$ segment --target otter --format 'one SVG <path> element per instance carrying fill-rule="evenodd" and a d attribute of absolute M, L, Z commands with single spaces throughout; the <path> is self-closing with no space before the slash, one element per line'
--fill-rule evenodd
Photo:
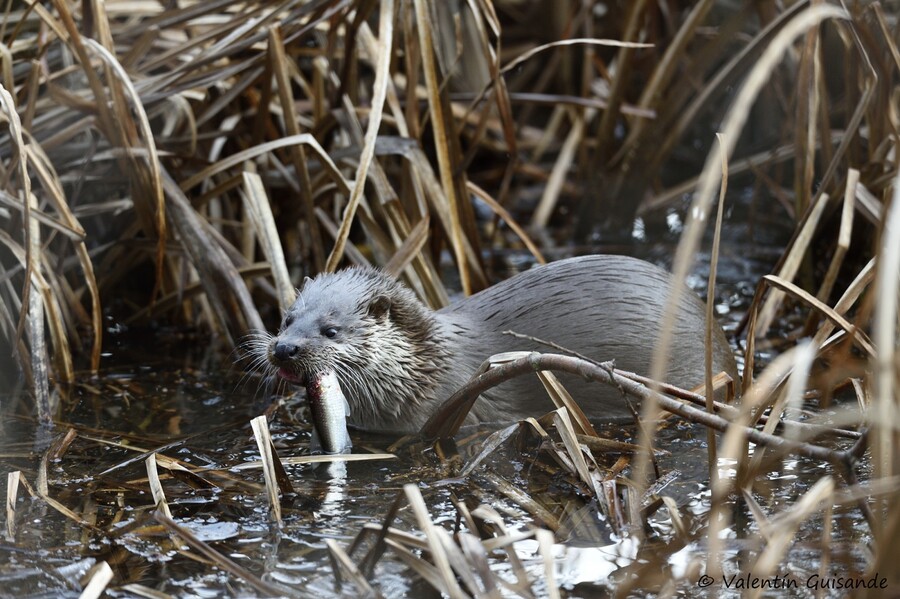
<path fill-rule="evenodd" d="M 406 285 L 371 267 L 353 267 L 307 280 L 274 337 L 269 335 L 255 343 L 259 363 L 267 361 L 280 377 L 291 383 L 308 386 L 321 372 L 335 372 L 348 405 L 348 424 L 357 428 L 397 433 L 417 432 L 445 399 L 466 382 L 490 355 L 511 351 L 546 351 L 547 347 L 502 333 L 509 330 L 557 344 L 600 361 L 613 360 L 617 368 L 648 376 L 652 353 L 672 281 L 669 272 L 647 262 L 626 256 L 594 255 L 561 260 L 526 271 L 438 311 L 427 308 Z M 687 389 L 704 383 L 704 358 L 705 304 L 689 290 L 681 297 L 666 381 Z M 553 406 L 543 387 L 533 377 L 519 377 L 483 393 L 472 409 L 467 422 L 510 422 L 549 411 Z M 560 378 L 589 418 L 606 421 L 629 419 L 633 416 L 620 390 L 562 374 Z M 713 325 L 713 372 L 724 371 L 738 381 L 734 355 L 720 326 Z"/>

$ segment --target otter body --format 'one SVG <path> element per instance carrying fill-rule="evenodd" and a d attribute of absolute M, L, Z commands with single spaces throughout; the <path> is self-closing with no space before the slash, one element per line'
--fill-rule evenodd
<path fill-rule="evenodd" d="M 441 310 L 433 311 L 424 306 L 407 287 L 375 269 L 353 268 L 309 280 L 285 316 L 280 332 L 265 345 L 269 361 L 287 381 L 302 385 L 318 372 L 334 369 L 350 408 L 348 423 L 359 428 L 398 432 L 416 432 L 443 401 L 468 380 L 484 360 L 494 354 L 511 351 L 548 351 L 548 347 L 503 334 L 507 330 L 550 341 L 600 361 L 614 360 L 617 368 L 647 375 L 671 283 L 671 274 L 647 262 L 625 256 L 595 255 L 567 259 L 533 268 Z M 694 293 L 682 293 L 666 381 L 687 389 L 702 384 L 704 377 L 705 306 Z M 534 377 L 518 377 L 483 394 L 470 413 L 468 422 L 509 422 L 529 416 L 539 416 L 554 407 L 542 386 Z M 564 374 L 560 378 L 588 416 L 600 420 L 631 418 L 631 412 L 619 390 Z M 713 372 L 725 371 L 738 380 L 733 353 L 719 325 L 713 326 Z"/>

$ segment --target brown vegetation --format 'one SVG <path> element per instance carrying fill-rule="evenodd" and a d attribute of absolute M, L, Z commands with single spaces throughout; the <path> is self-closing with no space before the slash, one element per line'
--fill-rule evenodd
<path fill-rule="evenodd" d="M 431 306 L 448 301 L 437 270 L 441 251 L 449 251 L 467 293 L 489 284 L 482 249 L 536 247 L 516 220 L 540 233 L 550 224 L 581 240 L 610 239 L 638 214 L 650 221 L 695 191 L 675 263 L 676 277 L 687 276 L 722 182 L 748 172 L 768 192 L 798 225 L 773 274 L 761 280 L 744 331 L 746 355 L 742 405 L 718 416 L 729 419 L 709 472 L 722 457 L 739 464 L 732 478 L 713 478 L 706 572 L 717 572 L 726 501 L 739 495 L 757 519 L 764 543 L 747 567 L 760 576 L 771 576 L 801 522 L 822 510 L 829 531 L 832 505 L 854 504 L 872 527 L 872 568 L 900 586 L 891 546 L 900 535 L 898 428 L 896 374 L 900 221 L 897 3 L 852 3 L 748 1 L 578 2 L 331 0 L 278 2 L 34 2 L 6 2 L 0 37 L 0 353 L 15 356 L 15 366 L 0 369 L 0 382 L 25 377 L 39 419 L 50 422 L 57 389 L 100 367 L 104 316 L 193 327 L 233 340 L 272 319 L 265 311 L 286 304 L 299 277 L 350 262 L 372 262 L 402 273 Z M 404 493 L 426 536 L 411 539 L 385 525 L 367 566 L 357 571 L 340 546 L 330 546 L 337 564 L 365 589 L 367 572 L 387 546 L 404 560 L 420 549 L 433 561 L 416 569 L 432 585 L 453 596 L 494 586 L 472 534 L 497 535 L 485 553 L 513 542 L 496 513 L 459 511 L 470 532 L 453 540 L 430 521 L 415 488 Z M 805 398 L 827 403 L 841 392 L 859 400 L 824 423 L 854 433 L 842 480 L 826 476 L 795 507 L 767 516 L 753 498 L 752 487 L 771 462 L 823 432 L 789 425 Z M 754 369 L 754 349 L 787 305 L 809 312 L 806 326 L 763 371 Z M 559 459 L 588 489 L 621 480 L 618 469 L 602 482 L 585 464 L 577 431 L 561 426 Z M 650 451 L 641 451 L 633 465 L 625 530 L 639 531 Z M 747 430 L 790 437 L 782 448 L 748 453 Z M 869 448 L 874 478 L 860 485 L 853 463 Z M 480 198 L 497 217 L 478 220 L 473 199 Z M 533 532 L 549 564 L 549 538 L 543 529 Z M 641 446 L 652 445 L 653 427 L 645 426 Z M 469 566 L 482 574 L 482 583 L 467 577 Z M 652 416 L 656 403 L 649 395 L 644 416 Z"/>

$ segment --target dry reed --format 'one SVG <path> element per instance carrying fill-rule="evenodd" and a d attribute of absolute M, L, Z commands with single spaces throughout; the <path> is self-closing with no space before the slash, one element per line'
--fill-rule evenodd
<path fill-rule="evenodd" d="M 512 357 L 480 374 L 485 385 L 513 372 L 566 367 L 617 384 L 644 399 L 644 422 L 636 456 L 602 468 L 592 451 L 601 444 L 571 397 L 547 371 L 541 378 L 561 409 L 494 435 L 463 477 L 516 434 L 536 436 L 571 483 L 602 506 L 617 534 L 646 540 L 647 518 L 664 506 L 682 542 L 706 539 L 705 573 L 721 577 L 732 500 L 753 515 L 761 545 L 744 566 L 760 578 L 775 576 L 800 526 L 812 518 L 824 518 L 822 567 L 828 564 L 833 507 L 850 505 L 870 524 L 871 569 L 900 589 L 900 572 L 890 549 L 900 534 L 900 448 L 896 371 L 900 215 L 897 2 L 867 4 L 744 2 L 734 11 L 713 0 L 692 3 L 566 3 L 475 0 L 453 5 L 415 1 L 184 2 L 173 8 L 151 2 L 6 3 L 0 37 L 0 349 L 15 365 L 2 364 L 0 382 L 23 379 L 34 401 L 26 407 L 48 424 L 72 381 L 101 369 L 104 315 L 141 324 L 154 320 L 199 329 L 233 341 L 270 321 L 291 299 L 291 281 L 346 261 L 386 264 L 435 308 L 448 300 L 438 272 L 443 251 L 451 257 L 466 293 L 489 284 L 484 249 L 525 248 L 541 259 L 534 236 L 550 223 L 584 240 L 629 230 L 635 214 L 651 219 L 696 190 L 673 269 L 682 282 L 692 267 L 720 181 L 750 172 L 784 203 L 797 228 L 772 275 L 761 279 L 747 318 L 742 402 L 735 408 L 702 401 L 702 410 L 672 399 L 692 396 L 650 381 L 635 382 L 606 367 L 532 356 Z M 515 555 L 514 543 L 533 538 L 544 567 L 547 595 L 557 595 L 551 551 L 559 518 L 520 490 L 486 474 L 485 481 L 544 525 L 522 533 L 506 529 L 502 517 L 486 506 L 456 505 L 463 526 L 454 535 L 432 520 L 419 489 L 407 485 L 383 525 L 359 533 L 379 537 L 359 566 L 337 542 L 327 544 L 336 568 L 364 592 L 377 593 L 371 570 L 388 551 L 441 593 L 454 596 L 530 595 L 534 581 Z M 728 476 L 713 477 L 707 525 L 691 531 L 671 499 L 657 496 L 651 477 L 657 405 L 722 433 L 708 471 L 735 464 Z M 756 488 L 774 462 L 792 453 L 833 463 L 836 476 L 825 476 L 792 506 L 767 514 Z M 210 560 L 267 595 L 285 591 L 251 575 L 185 532 L 171 519 L 157 467 L 164 448 L 143 450 L 159 523 Z M 758 372 L 753 353 L 781 313 L 804 311 L 806 341 L 789 348 Z M 19 486 L 86 530 L 95 526 L 50 496 L 45 459 L 33 489 L 16 471 L 8 475 L 6 536 L 16 538 L 15 508 Z M 701 174 L 659 175 L 695 137 L 707 158 Z M 843 391 L 859 397 L 859 406 L 845 403 L 829 424 L 800 408 L 810 396 L 826 401 Z M 693 580 L 629 577 L 616 592 L 671 592 Z M 418 536 L 390 527 L 401 504 L 415 516 Z M 279 519 L 278 464 L 266 466 L 270 502 Z M 871 480 L 859 483 L 855 466 L 868 448 L 875 468 Z M 87 585 L 92 594 L 108 584 L 110 573 L 103 561 Z M 457 414 L 429 433 L 452 436 L 466 411 Z M 633 560 L 659 565 L 652 543 L 644 543 Z M 186 465 L 165 464 L 199 485 L 211 484 Z M 507 560 L 516 581 L 495 576 L 490 563 Z M 666 339 L 657 344 L 655 375 L 665 372 Z M 830 431 L 854 440 L 838 451 L 823 436 Z M 480 197 L 494 217 L 479 219 L 471 198 Z M 750 144 L 749 118 L 760 131 L 763 150 Z M 547 23 L 546 39 L 535 39 L 535 20 Z M 73 437 L 68 435 L 52 459 L 61 459 Z M 231 484 L 260 489 L 234 475 Z M 818 279 L 810 264 L 826 265 Z M 821 377 L 822 364 L 838 374 Z"/>

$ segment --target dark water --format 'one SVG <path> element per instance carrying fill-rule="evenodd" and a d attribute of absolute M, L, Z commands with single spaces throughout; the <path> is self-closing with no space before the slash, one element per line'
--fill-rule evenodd
<path fill-rule="evenodd" d="M 242 568 L 299 596 L 359 596 L 352 583 L 337 588 L 325 540 L 333 539 L 346 549 L 365 523 L 381 523 L 404 484 L 416 484 L 424 497 L 433 521 L 453 531 L 458 518 L 453 501 L 494 506 L 510 529 L 527 531 L 537 519 L 496 487 L 500 480 L 526 493 L 559 521 L 554 552 L 556 577 L 566 595 L 574 597 L 606 596 L 609 585 L 633 575 L 648 576 L 645 588 L 659 588 L 647 571 L 663 579 L 687 577 L 675 586 L 687 596 L 706 596 L 691 572 L 705 557 L 704 531 L 709 504 L 705 429 L 673 421 L 660 432 L 657 445 L 668 451 L 657 460 L 661 475 L 672 480 L 660 493 L 674 498 L 690 532 L 688 540 L 677 536 L 666 508 L 649 517 L 648 540 L 640 549 L 632 537 L 616 537 L 594 502 L 534 444 L 506 442 L 465 480 L 455 479 L 460 467 L 447 466 L 432 449 L 414 445 L 396 450 L 396 459 L 335 464 L 286 466 L 295 493 L 285 497 L 282 529 L 269 516 L 261 469 L 236 467 L 260 459 L 248 421 L 268 409 L 274 417 L 269 428 L 281 458 L 306 455 L 311 431 L 300 398 L 291 396 L 275 407 L 257 379 L 243 379 L 240 370 L 229 366 L 228 349 L 173 333 L 151 339 L 127 335 L 112 336 L 104 372 L 94 380 L 85 379 L 61 396 L 60 426 L 41 431 L 29 420 L 5 414 L 0 442 L 0 475 L 18 470 L 34 488 L 45 475 L 49 496 L 87 522 L 78 523 L 20 489 L 15 508 L 16 535 L 0 539 L 0 597 L 78 597 L 81 577 L 95 562 L 108 561 L 116 575 L 109 596 L 134 596 L 123 586 L 136 583 L 177 597 L 258 596 L 260 591 L 185 549 L 156 522 L 144 461 L 151 450 L 200 470 L 203 485 L 190 478 L 165 476 L 162 482 L 175 520 Z M 754 290 L 747 284 L 769 270 L 773 257 L 761 252 L 723 254 L 716 308 L 727 329 L 734 330 Z M 790 506 L 829 469 L 811 460 L 791 458 L 771 469 L 757 501 L 770 514 Z M 857 510 L 835 511 L 831 547 L 833 567 L 842 572 L 858 571 L 864 566 L 867 529 Z M 814 518 L 804 525 L 778 574 L 801 582 L 788 596 L 810 596 L 804 584 L 821 566 L 821 518 Z M 744 572 L 749 556 L 759 549 L 757 526 L 740 501 L 733 501 L 732 523 L 724 546 L 726 574 Z M 390 551 L 379 562 L 373 578 L 384 597 L 416 597 L 437 595 Z M 533 539 L 515 545 L 536 595 L 544 595 L 543 562 Z M 476 455 L 487 432 L 468 430 L 458 438 L 459 465 Z M 396 440 L 353 432 L 354 452 L 383 452 Z M 48 449 L 72 427 L 77 435 L 59 459 L 48 459 Z M 404 531 L 419 532 L 411 511 L 403 507 L 391 525 Z M 600 431 L 614 440 L 635 441 L 634 427 L 607 426 Z M 502 552 L 491 556 L 494 572 L 512 581 L 513 572 Z M 645 247 L 644 256 L 664 263 L 672 250 Z M 691 286 L 704 286 L 706 265 L 701 260 Z M 740 592 L 719 588 L 716 595 L 739 596 Z M 8 411 L 15 397 L 1 398 Z M 6 496 L 5 475 L 0 483 Z"/>

